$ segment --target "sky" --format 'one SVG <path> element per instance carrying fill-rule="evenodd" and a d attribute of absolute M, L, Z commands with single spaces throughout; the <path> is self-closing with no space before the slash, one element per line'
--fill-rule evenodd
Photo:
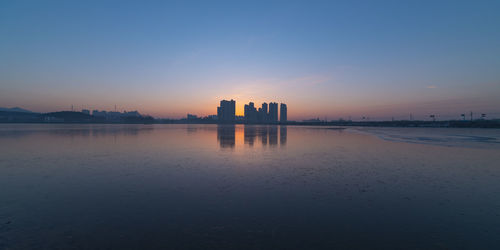
<path fill-rule="evenodd" d="M 263 102 L 282 102 L 288 104 L 288 120 L 316 119 L 360 119 L 364 116 L 373 119 L 407 119 L 411 113 L 415 119 L 428 119 L 431 113 L 442 119 L 456 119 L 463 113 L 484 113 L 491 118 L 500 116 L 500 1 L 281 1 L 45 1 L 1 0 L 0 5 L 0 107 L 20 107 L 39 112 L 81 109 L 132 110 L 158 117 L 181 118 L 188 113 L 202 115 L 216 114 L 216 108 L 222 99 L 236 99 L 236 115 L 243 115 L 243 104 L 253 101 L 258 107 Z"/>

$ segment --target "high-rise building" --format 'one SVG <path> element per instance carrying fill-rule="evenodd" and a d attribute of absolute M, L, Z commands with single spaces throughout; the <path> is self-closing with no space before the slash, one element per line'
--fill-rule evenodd
<path fill-rule="evenodd" d="M 246 123 L 254 123 L 258 122 L 258 113 L 255 107 L 253 102 L 249 102 L 251 103 L 245 105 L 244 108 L 244 118 Z"/>
<path fill-rule="evenodd" d="M 286 123 L 287 121 L 287 105 L 283 103 L 281 103 L 280 106 L 280 123 Z"/>
<path fill-rule="evenodd" d="M 272 103 L 269 103 L 269 122 L 276 123 L 274 122 L 278 122 L 278 104 L 274 102 L 270 102 Z"/>
<path fill-rule="evenodd" d="M 274 102 L 266 103 L 262 103 L 261 107 L 257 109 L 253 102 L 249 102 L 248 104 L 244 105 L 244 116 L 239 118 L 246 123 L 279 123 L 277 122 L 286 123 L 287 121 L 287 107 L 285 103 L 281 103 L 280 108 L 280 115 L 278 118 L 278 103 Z M 220 105 L 217 109 L 217 118 L 220 123 L 233 123 L 237 121 L 235 114 L 235 101 L 233 100 L 229 101 L 225 100 L 220 101 Z"/>
<path fill-rule="evenodd" d="M 268 122 L 269 118 L 268 120 L 269 113 L 268 115 L 268 104 L 264 102 L 263 104 L 262 102 L 262 107 L 260 112 L 259 113 L 259 117 L 261 122 Z"/>
<path fill-rule="evenodd" d="M 231 99 L 230 101 L 224 100 L 220 100 L 220 105 L 217 109 L 217 111 L 218 121 L 222 123 L 234 123 L 235 121 L 235 101 Z"/>

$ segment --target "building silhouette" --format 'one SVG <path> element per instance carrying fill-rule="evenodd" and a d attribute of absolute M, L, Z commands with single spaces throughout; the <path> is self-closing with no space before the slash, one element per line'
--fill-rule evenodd
<path fill-rule="evenodd" d="M 272 102 L 270 103 L 269 104 L 269 122 L 273 123 L 277 123 L 278 121 L 278 103 Z"/>
<path fill-rule="evenodd" d="M 234 123 L 235 121 L 235 101 L 231 99 L 230 101 L 224 100 L 220 100 L 220 105 L 217 109 L 217 113 L 218 121 L 221 123 Z"/>
<path fill-rule="evenodd" d="M 260 121 L 263 123 L 267 123 L 269 119 L 267 118 L 269 117 L 268 110 L 268 104 L 264 102 L 263 104 L 262 102 L 262 107 L 260 113 L 259 112 L 260 116 Z"/>
<path fill-rule="evenodd" d="M 187 116 L 187 120 L 189 121 L 193 120 L 197 120 L 198 119 L 197 115 L 189 114 L 188 112 Z"/>
<path fill-rule="evenodd" d="M 278 103 L 273 102 L 269 103 L 262 103 L 261 107 L 256 110 L 255 103 L 251 102 L 244 106 L 244 122 L 248 124 L 267 123 L 278 123 Z M 287 109 L 286 104 L 282 103 L 280 107 L 281 109 L 281 115 L 280 120 L 285 124 L 287 120 Z"/>
<path fill-rule="evenodd" d="M 279 123 L 277 122 L 286 123 L 287 121 L 287 105 L 281 102 L 280 109 L 280 117 L 278 117 L 278 103 L 274 102 L 266 103 L 267 102 L 262 103 L 261 107 L 257 109 L 254 103 L 250 102 L 244 105 L 244 117 L 238 116 L 237 118 L 235 115 L 235 101 L 231 99 L 230 101 L 226 100 L 221 100 L 220 105 L 217 109 L 217 119 L 219 123 L 236 123 L 243 122 L 247 124 L 259 124 Z"/>
<path fill-rule="evenodd" d="M 244 108 L 244 121 L 247 123 L 257 123 L 259 114 L 255 107 L 253 102 L 249 102 L 251 103 L 245 105 Z M 259 111 L 260 113 L 260 108 Z"/>
<path fill-rule="evenodd" d="M 280 106 L 280 123 L 284 124 L 285 123 L 287 122 L 287 105 L 283 103 L 281 103 Z"/>

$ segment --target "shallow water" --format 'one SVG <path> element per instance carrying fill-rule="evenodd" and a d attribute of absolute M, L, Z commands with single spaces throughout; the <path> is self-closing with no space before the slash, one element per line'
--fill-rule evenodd
<path fill-rule="evenodd" d="M 375 135 L 382 139 L 399 142 L 404 142 L 425 144 L 455 147 L 468 147 L 479 148 L 500 149 L 500 129 L 488 129 L 466 128 L 412 128 L 408 127 L 400 128 L 388 128 L 366 127 L 359 127 L 348 129 L 352 132 L 357 132 Z"/>
<path fill-rule="evenodd" d="M 482 249 L 480 248 L 500 248 L 500 151 L 498 146 L 499 130 L 476 129 L 468 130 L 439 129 L 357 128 L 338 130 L 320 127 L 217 125 L 33 125 L 7 124 L 0 127 L 0 249 L 87 249 L 132 248 L 247 249 L 418 248 Z"/>

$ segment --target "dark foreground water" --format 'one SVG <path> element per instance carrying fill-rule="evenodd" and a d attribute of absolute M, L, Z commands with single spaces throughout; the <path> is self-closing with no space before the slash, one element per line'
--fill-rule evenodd
<path fill-rule="evenodd" d="M 365 128 L 340 130 L 316 127 L 183 125 L 0 125 L 0 249 L 149 249 L 333 249 L 338 248 L 387 249 L 500 249 L 500 131 L 494 130 Z"/>

